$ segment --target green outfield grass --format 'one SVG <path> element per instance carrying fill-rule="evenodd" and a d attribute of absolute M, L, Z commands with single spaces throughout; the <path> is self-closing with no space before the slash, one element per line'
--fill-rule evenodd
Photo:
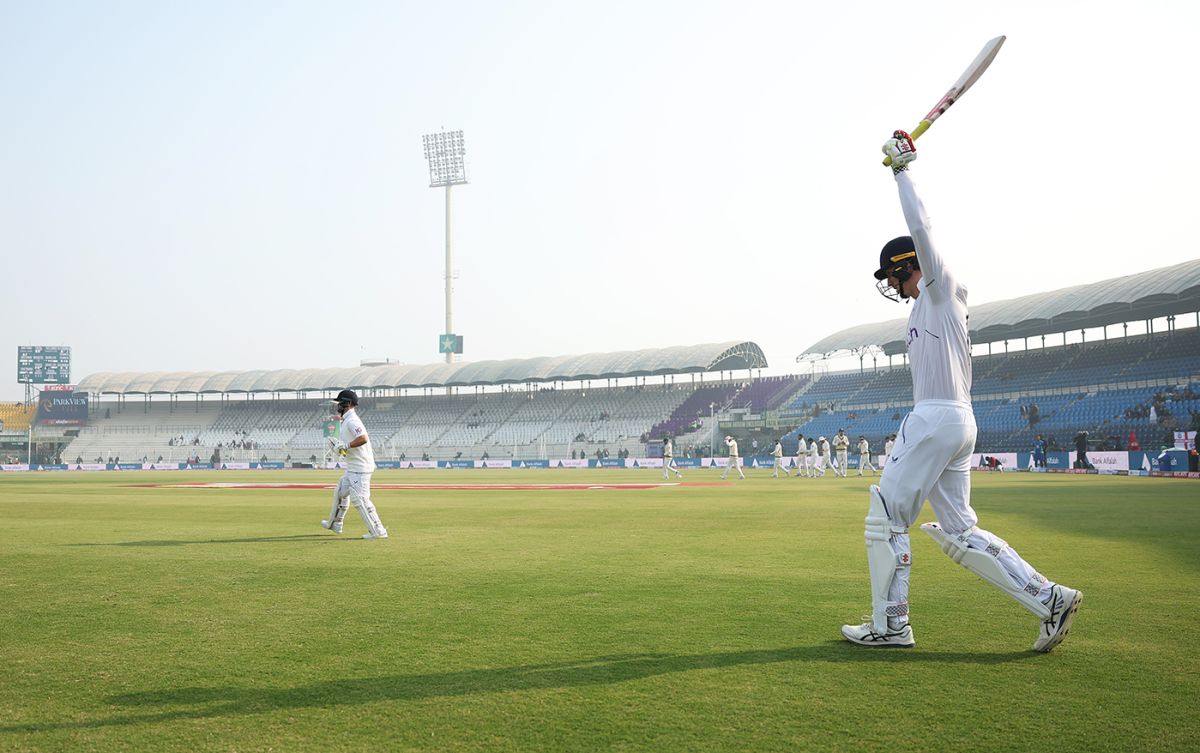
<path fill-rule="evenodd" d="M 369 543 L 353 510 L 342 538 L 317 528 L 328 512 L 329 491 L 131 488 L 124 485 L 157 481 L 334 481 L 333 472 L 0 474 L 0 656 L 0 750 L 5 751 L 860 751 L 1180 751 L 1200 748 L 1198 645 L 1200 641 L 1200 484 L 1180 480 L 1021 474 L 975 475 L 975 502 L 983 526 L 1005 538 L 1044 574 L 1086 592 L 1073 634 L 1050 655 L 1030 651 L 1039 623 L 1021 607 L 946 558 L 925 535 L 913 530 L 912 618 L 918 646 L 911 650 L 870 650 L 842 642 L 837 628 L 869 611 L 869 590 L 861 526 L 867 503 L 864 479 L 774 480 L 763 470 L 732 486 L 580 491 L 377 490 L 374 497 L 392 538 Z M 615 470 L 483 471 L 379 472 L 374 482 L 658 482 L 657 472 Z M 686 471 L 685 481 L 716 481 L 716 471 Z"/>

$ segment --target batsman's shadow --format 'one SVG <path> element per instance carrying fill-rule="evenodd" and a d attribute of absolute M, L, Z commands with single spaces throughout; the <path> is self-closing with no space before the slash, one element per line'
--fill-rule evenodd
<path fill-rule="evenodd" d="M 158 547 L 221 544 L 256 543 L 312 542 L 361 541 L 358 537 L 343 538 L 326 534 L 301 534 L 281 536 L 236 538 L 224 539 L 150 540 L 119 542 L 97 542 L 65 544 L 70 547 Z"/>
<path fill-rule="evenodd" d="M 110 696 L 105 702 L 130 712 L 107 718 L 68 722 L 0 726 L 0 733 L 82 729 L 269 713 L 276 711 L 361 705 L 383 701 L 417 701 L 426 699 L 531 690 L 574 688 L 609 685 L 675 673 L 751 665 L 798 663 L 796 671 L 803 672 L 805 662 L 853 663 L 868 662 L 885 664 L 934 662 L 994 665 L 1037 657 L 1031 652 L 981 653 L 927 653 L 919 651 L 863 649 L 840 641 L 797 647 L 683 655 L 656 653 L 610 655 L 565 662 L 376 677 L 338 679 L 291 687 L 261 687 L 227 686 L 168 688 Z"/>

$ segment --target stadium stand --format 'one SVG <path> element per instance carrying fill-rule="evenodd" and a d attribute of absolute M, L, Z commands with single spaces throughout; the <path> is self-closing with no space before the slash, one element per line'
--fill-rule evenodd
<path fill-rule="evenodd" d="M 2 403 L 0 407 L 0 421 L 5 432 L 24 432 L 28 430 L 34 415 L 35 408 L 21 403 Z"/>
<path fill-rule="evenodd" d="M 1059 438 L 1057 444 L 1065 447 L 1076 432 L 1087 430 L 1094 442 L 1111 442 L 1124 449 L 1130 433 L 1157 442 L 1176 428 L 1190 427 L 1197 419 L 1196 400 L 1178 396 L 1197 393 L 1192 386 L 1200 375 L 1200 327 L 1166 333 L 973 358 L 974 405 L 979 434 L 976 447 L 983 451 L 1016 451 L 1029 449 L 1036 434 Z M 818 379 L 809 390 L 785 407 L 785 412 L 807 414 L 808 419 L 785 436 L 785 446 L 795 447 L 796 434 L 828 437 L 840 427 L 855 436 L 863 433 L 875 443 L 896 430 L 902 416 L 912 407 L 911 375 L 906 365 L 877 371 L 831 373 Z M 1148 410 L 1156 395 L 1162 396 L 1152 419 Z M 1141 416 L 1126 415 L 1142 407 Z"/>
<path fill-rule="evenodd" d="M 832 436 L 840 427 L 853 437 L 865 434 L 876 448 L 912 407 L 911 375 L 904 361 L 904 319 L 853 327 L 827 336 L 801 354 L 815 365 L 813 374 L 752 378 L 767 362 L 756 344 L 742 341 L 626 352 L 465 363 L 239 372 L 110 373 L 89 375 L 78 388 L 90 395 L 93 419 L 64 450 L 63 456 L 177 457 L 198 452 L 204 459 L 215 449 L 245 457 L 308 459 L 325 451 L 321 425 L 329 408 L 319 400 L 346 386 L 363 394 L 363 414 L 381 457 L 566 457 L 624 450 L 642 455 L 646 444 L 673 435 L 678 449 L 706 444 L 716 433 L 712 413 L 732 431 L 768 444 L 782 434 L 786 450 L 794 451 L 796 434 Z M 1175 319 L 1200 310 L 1200 260 L 1100 282 L 971 307 L 971 340 L 1006 350 L 1010 341 L 1034 346 L 973 357 L 974 395 L 979 451 L 1027 450 L 1038 433 L 1065 449 L 1077 432 L 1088 431 L 1096 444 L 1123 447 L 1132 432 L 1147 446 L 1163 440 L 1176 428 L 1200 428 L 1200 326 L 1178 328 Z M 1106 334 L 1123 321 L 1168 320 L 1158 332 L 1108 339 Z M 862 367 L 855 371 L 822 372 L 816 361 L 856 354 Z M 1099 340 L 1044 346 L 1056 333 L 1102 330 Z"/>

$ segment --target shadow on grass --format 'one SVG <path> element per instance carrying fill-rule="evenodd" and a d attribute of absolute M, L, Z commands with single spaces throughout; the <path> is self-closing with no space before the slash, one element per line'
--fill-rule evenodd
<path fill-rule="evenodd" d="M 71 547 L 101 547 L 105 546 L 124 547 L 159 547 L 204 544 L 268 543 L 319 540 L 328 542 L 341 541 L 362 541 L 361 537 L 356 536 L 346 537 L 339 537 L 326 534 L 303 534 L 298 535 L 225 539 L 171 540 L 153 540 L 101 543 L 78 543 L 64 545 Z"/>
<path fill-rule="evenodd" d="M 578 661 L 456 671 L 333 680 L 294 687 L 192 687 L 155 690 L 111 696 L 105 700 L 111 705 L 144 711 L 84 721 L 32 723 L 0 726 L 0 734 L 98 728 L 269 713 L 278 711 L 358 705 L 384 701 L 407 701 L 516 691 L 604 686 L 676 673 L 760 664 L 825 662 L 850 664 L 881 663 L 891 664 L 930 663 L 996 665 L 1015 661 L 1038 660 L 1032 651 L 985 653 L 935 653 L 898 649 L 887 650 L 858 648 L 841 641 L 830 641 L 821 645 L 687 655 L 649 653 L 602 656 Z"/>

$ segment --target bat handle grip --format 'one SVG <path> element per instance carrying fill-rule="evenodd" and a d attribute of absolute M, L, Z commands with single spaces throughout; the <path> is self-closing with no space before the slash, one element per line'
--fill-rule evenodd
<path fill-rule="evenodd" d="M 932 121 L 925 119 L 920 122 L 917 127 L 910 132 L 910 138 L 915 141 L 917 139 L 931 126 Z M 886 166 L 890 166 L 892 162 L 891 157 L 885 157 L 883 164 Z"/>

